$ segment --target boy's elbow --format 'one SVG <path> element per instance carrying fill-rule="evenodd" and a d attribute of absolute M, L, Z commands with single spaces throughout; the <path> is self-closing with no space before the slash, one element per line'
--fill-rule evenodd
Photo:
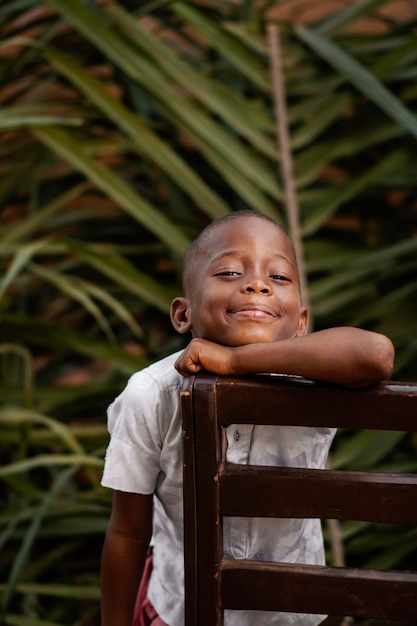
<path fill-rule="evenodd" d="M 392 374 L 394 366 L 395 350 L 392 341 L 388 337 L 381 335 L 381 341 L 380 354 L 378 360 L 378 365 L 380 369 L 380 380 L 384 380 L 389 378 Z"/>
<path fill-rule="evenodd" d="M 369 340 L 362 343 L 362 348 L 359 353 L 359 357 L 352 380 L 347 383 L 347 386 L 359 388 L 369 386 L 390 378 L 392 374 L 394 365 L 395 349 L 390 339 L 386 336 L 375 333 L 369 334 Z"/>
<path fill-rule="evenodd" d="M 369 384 L 373 384 L 388 379 L 392 374 L 394 366 L 395 350 L 392 341 L 387 337 L 383 335 L 377 335 L 377 346 L 373 345 L 372 355 L 370 361 L 370 372 L 369 370 L 370 377 Z"/>

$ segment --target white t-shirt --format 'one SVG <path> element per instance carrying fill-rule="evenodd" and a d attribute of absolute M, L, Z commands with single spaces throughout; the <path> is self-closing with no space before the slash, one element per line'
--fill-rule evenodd
<path fill-rule="evenodd" d="M 180 396 L 183 380 L 174 367 L 178 352 L 133 375 L 124 390 L 108 408 L 108 425 L 111 437 L 106 456 L 102 486 L 126 492 L 154 495 L 153 538 L 153 568 L 148 593 L 149 598 L 162 620 L 170 626 L 184 626 L 184 611 L 182 467 L 182 441 Z M 227 557 L 318 564 L 324 564 L 323 540 L 320 520 L 252 518 L 225 518 L 224 523 L 224 552 Z M 304 427 L 232 425 L 225 430 L 228 443 L 226 460 L 233 463 L 323 468 L 335 430 L 326 428 L 316 429 Z M 225 626 L 316 626 L 324 616 L 250 611 L 225 611 Z"/>

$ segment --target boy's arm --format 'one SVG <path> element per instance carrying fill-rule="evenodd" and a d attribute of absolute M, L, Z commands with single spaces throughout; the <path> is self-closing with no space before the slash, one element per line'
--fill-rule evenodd
<path fill-rule="evenodd" d="M 114 491 L 112 512 L 105 539 L 102 556 L 101 581 L 101 626 L 131 626 L 136 598 L 146 558 L 152 531 L 152 495 L 144 495 Z"/>
<path fill-rule="evenodd" d="M 302 376 L 306 378 L 355 387 L 366 386 L 387 378 L 391 375 L 394 361 L 394 349 L 391 341 L 382 334 L 349 327 L 337 327 L 271 343 L 257 343 L 234 347 L 223 346 L 203 339 L 193 339 L 177 359 L 176 367 L 181 374 L 186 375 L 194 374 L 202 369 L 222 375 L 240 375 L 254 373 L 282 373 Z"/>

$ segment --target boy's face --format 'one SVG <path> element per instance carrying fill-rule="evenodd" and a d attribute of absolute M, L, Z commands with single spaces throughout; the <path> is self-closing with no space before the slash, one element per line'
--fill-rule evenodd
<path fill-rule="evenodd" d="M 306 334 L 308 318 L 306 308 L 300 306 L 299 285 L 297 270 L 292 248 L 285 234 L 264 219 L 253 217 L 245 217 L 225 223 L 213 231 L 202 255 L 191 270 L 184 298 L 175 298 L 171 308 L 171 319 L 177 331 L 183 333 L 191 330 L 194 337 L 204 338 L 228 346 L 271 342 Z"/>

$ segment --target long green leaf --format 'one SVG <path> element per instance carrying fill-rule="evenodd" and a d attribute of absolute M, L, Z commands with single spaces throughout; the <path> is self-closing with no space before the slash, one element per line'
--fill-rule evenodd
<path fill-rule="evenodd" d="M 293 150 L 313 144 L 316 138 L 340 118 L 344 111 L 353 103 L 348 93 L 342 93 L 340 94 L 333 94 L 324 97 L 320 97 L 317 102 L 313 104 L 309 98 L 303 105 L 303 109 L 307 118 L 304 124 L 300 125 L 293 134 L 292 141 Z M 300 109 L 298 113 L 300 116 Z"/>
<path fill-rule="evenodd" d="M 0 110 L 0 131 L 18 129 L 39 125 L 58 124 L 68 126 L 80 126 L 83 121 L 79 118 L 72 118 L 67 115 L 54 115 L 48 114 L 43 105 L 42 112 L 39 111 L 40 106 L 34 107 L 5 107 Z"/>
<path fill-rule="evenodd" d="M 417 538 L 414 533 L 407 532 L 401 536 L 393 545 L 392 538 L 389 542 L 390 548 L 386 550 L 387 540 L 385 539 L 382 544 L 384 549 L 383 553 L 368 560 L 365 565 L 367 568 L 374 569 L 395 569 L 395 567 L 404 557 L 413 555 L 417 547 Z"/>
<path fill-rule="evenodd" d="M 248 205 L 252 209 L 269 216 L 283 223 L 282 208 L 283 193 L 280 191 L 277 195 L 277 203 L 273 202 L 267 197 L 249 180 L 242 176 L 241 172 L 229 163 L 216 151 L 202 141 L 197 141 L 197 144 L 209 163 L 217 169 L 221 168 L 223 177 L 230 187 L 236 189 L 239 195 Z"/>
<path fill-rule="evenodd" d="M 195 9 L 190 3 L 180 2 L 172 2 L 171 7 L 185 22 L 193 27 L 203 35 L 210 43 L 213 48 L 219 51 L 221 55 L 228 59 L 230 63 L 240 70 L 252 83 L 262 89 L 269 91 L 270 85 L 266 72 L 262 64 L 258 62 L 255 56 L 249 53 L 248 49 L 226 31 Z"/>
<path fill-rule="evenodd" d="M 0 297 L 2 296 L 21 272 L 25 268 L 32 258 L 35 255 L 42 249 L 48 246 L 47 240 L 38 240 L 24 245 L 19 249 L 18 249 L 12 262 L 2 280 L 0 286 Z"/>
<path fill-rule="evenodd" d="M 326 34 L 333 33 L 340 29 L 345 27 L 355 21 L 358 17 L 371 12 L 387 3 L 387 0 L 360 0 L 339 11 L 335 12 L 328 17 L 324 18 L 317 28 L 321 33 Z"/>
<path fill-rule="evenodd" d="M 46 494 L 34 517 L 31 525 L 19 550 L 14 561 L 9 577 L 8 585 L 2 605 L 2 621 L 3 621 L 16 586 L 22 571 L 29 558 L 30 552 L 45 513 L 58 493 L 72 477 L 77 469 L 77 467 L 71 467 L 61 472 L 56 479 L 50 490 Z"/>
<path fill-rule="evenodd" d="M 94 468 L 103 469 L 104 461 L 90 455 L 82 454 L 41 454 L 35 457 L 11 463 L 0 468 L 0 478 L 4 478 L 16 474 L 27 472 L 40 467 L 44 467 L 51 468 L 55 466 L 76 466 L 76 470 L 80 466 L 90 467 Z"/>
<path fill-rule="evenodd" d="M 64 623 L 60 622 L 53 621 L 35 618 L 31 615 L 30 617 L 8 613 L 4 617 L 4 626 L 66 626 Z"/>
<path fill-rule="evenodd" d="M 372 148 L 384 147 L 387 142 L 397 139 L 400 141 L 405 134 L 404 129 L 395 124 L 376 125 L 370 119 L 365 128 L 354 128 L 352 123 L 349 132 L 331 141 L 318 142 L 307 147 L 305 151 L 296 155 L 297 173 L 297 183 L 299 188 L 315 183 L 324 169 L 339 159 L 346 157 L 350 158 Z M 301 202 L 306 195 L 300 192 L 299 197 Z"/>
<path fill-rule="evenodd" d="M 35 264 L 31 264 L 29 269 L 36 275 L 48 282 L 71 299 L 79 303 L 87 312 L 93 316 L 99 326 L 110 341 L 114 341 L 115 337 L 111 327 L 106 317 L 91 297 L 89 291 L 85 288 L 87 284 L 84 284 L 80 281 L 71 277 L 66 276 L 62 273 L 47 269 Z"/>
<path fill-rule="evenodd" d="M 164 312 L 169 312 L 170 304 L 173 298 L 178 295 L 178 290 L 170 286 L 162 286 L 149 276 L 138 270 L 125 258 L 120 255 L 101 250 L 97 247 L 94 248 L 79 241 L 72 240 L 68 240 L 64 242 L 68 250 L 79 255 L 104 274 L 133 294 L 156 306 Z"/>
<path fill-rule="evenodd" d="M 369 289 L 366 284 L 362 285 L 358 285 L 350 286 L 335 292 L 331 292 L 329 295 L 318 298 L 312 289 L 312 308 L 315 316 L 322 318 L 328 316 L 337 311 L 343 310 L 344 307 L 351 306 L 366 297 L 369 293 Z"/>
<path fill-rule="evenodd" d="M 180 58 L 176 53 L 175 48 L 169 47 L 138 22 L 132 21 L 130 14 L 115 3 L 109 7 L 106 12 L 114 22 L 145 54 L 149 56 L 176 82 L 206 105 L 208 109 L 219 115 L 228 124 L 262 153 L 271 158 L 276 159 L 276 150 L 275 141 L 265 134 L 258 131 L 258 121 L 261 122 L 261 128 L 268 128 L 271 134 L 274 129 L 270 120 L 265 116 L 263 120 L 253 114 L 253 106 L 248 98 L 241 97 L 236 92 L 210 77 L 205 75 Z"/>
<path fill-rule="evenodd" d="M 71 59 L 54 48 L 45 48 L 44 53 L 64 76 L 76 86 L 105 114 L 124 132 L 129 136 L 138 152 L 145 154 L 148 159 L 164 171 L 210 216 L 214 219 L 228 213 L 229 209 L 226 204 L 171 148 L 168 143 L 163 141 L 144 124 L 141 119 L 119 101 L 97 80 L 91 75 L 73 63 Z"/>
<path fill-rule="evenodd" d="M 52 584 L 45 584 L 33 582 L 23 582 L 16 585 L 15 593 L 42 595 L 64 598 L 91 599 L 100 600 L 100 588 L 97 586 L 68 585 Z M 0 590 L 5 586 L 0 586 Z"/>
<path fill-rule="evenodd" d="M 143 339 L 144 335 L 144 332 L 134 317 L 121 301 L 114 297 L 106 290 L 97 285 L 84 280 L 75 279 L 75 281 L 79 288 L 85 291 L 104 304 L 112 311 L 116 314 L 116 316 L 126 324 L 134 335 L 139 339 Z"/>
<path fill-rule="evenodd" d="M 83 182 L 67 190 L 60 194 L 44 206 L 15 225 L 11 226 L 1 234 L 1 238 L 2 246 L 18 241 L 24 240 L 32 236 L 39 229 L 46 225 L 48 220 L 57 213 L 67 204 L 80 197 L 89 187 L 89 183 Z"/>
<path fill-rule="evenodd" d="M 411 282 L 393 290 L 386 295 L 378 298 L 377 302 L 373 303 L 357 314 L 352 321 L 353 324 L 358 326 L 363 325 L 370 319 L 378 318 L 384 315 L 386 315 L 389 310 L 396 310 L 400 307 L 406 306 L 410 296 L 414 299 L 416 299 L 417 289 L 417 283 Z"/>
<path fill-rule="evenodd" d="M 54 325 L 14 315 L 10 316 L 3 315 L 1 324 L 3 334 L 27 345 L 37 345 L 53 347 L 57 353 L 69 350 L 95 359 L 99 359 L 110 363 L 116 368 L 129 375 L 135 371 L 144 367 L 149 364 L 149 359 L 132 354 L 117 346 L 91 339 L 85 334 L 72 332 L 66 328 L 60 328 Z"/>
<path fill-rule="evenodd" d="M 10 407 L 7 409 L 0 409 L 0 423 L 4 426 L 14 426 L 26 424 L 39 424 L 45 427 L 57 436 L 62 443 L 71 451 L 77 454 L 84 454 L 85 451 L 83 447 L 73 435 L 70 429 L 62 423 L 47 416 L 32 411 Z"/>
<path fill-rule="evenodd" d="M 396 447 L 396 446 L 404 437 L 406 433 L 393 431 L 372 431 L 364 430 L 353 434 L 346 443 L 340 446 L 332 456 L 332 467 L 337 468 L 343 467 L 355 470 L 368 471 L 378 465 L 383 458 Z"/>
<path fill-rule="evenodd" d="M 339 72 L 360 91 L 371 100 L 392 119 L 405 129 L 417 139 L 417 117 L 370 72 L 362 65 L 332 41 L 313 29 L 300 25 L 295 27 L 295 32 L 300 39 Z"/>
<path fill-rule="evenodd" d="M 134 189 L 112 171 L 91 158 L 83 147 L 61 129 L 50 127 L 37 127 L 32 129 L 32 133 L 55 153 L 65 159 L 81 172 L 99 188 L 122 207 L 135 219 L 152 232 L 172 250 L 181 255 L 185 252 L 190 242 L 184 235 L 181 229 L 175 225 L 141 196 L 134 191 Z"/>
<path fill-rule="evenodd" d="M 317 231 L 342 205 L 358 196 L 373 185 L 406 163 L 407 155 L 399 150 L 389 155 L 378 163 L 368 171 L 336 189 L 327 202 L 322 204 L 315 212 L 311 211 L 306 216 L 303 227 L 303 231 L 306 235 L 310 235 Z"/>
<path fill-rule="evenodd" d="M 229 132 L 213 120 L 211 115 L 203 113 L 200 107 L 194 105 L 175 88 L 171 84 L 157 67 L 135 52 L 134 48 L 101 23 L 91 11 L 78 0 L 72 0 L 70 4 L 65 0 L 48 0 L 48 3 L 70 20 L 80 32 L 98 47 L 105 55 L 126 72 L 129 77 L 136 81 L 152 94 L 163 108 L 170 112 L 175 120 L 181 120 L 188 129 L 188 132 L 202 139 L 229 161 L 245 176 L 274 198 L 279 192 L 279 187 L 275 178 L 262 161 L 249 152 L 244 143 L 233 138 Z"/>

